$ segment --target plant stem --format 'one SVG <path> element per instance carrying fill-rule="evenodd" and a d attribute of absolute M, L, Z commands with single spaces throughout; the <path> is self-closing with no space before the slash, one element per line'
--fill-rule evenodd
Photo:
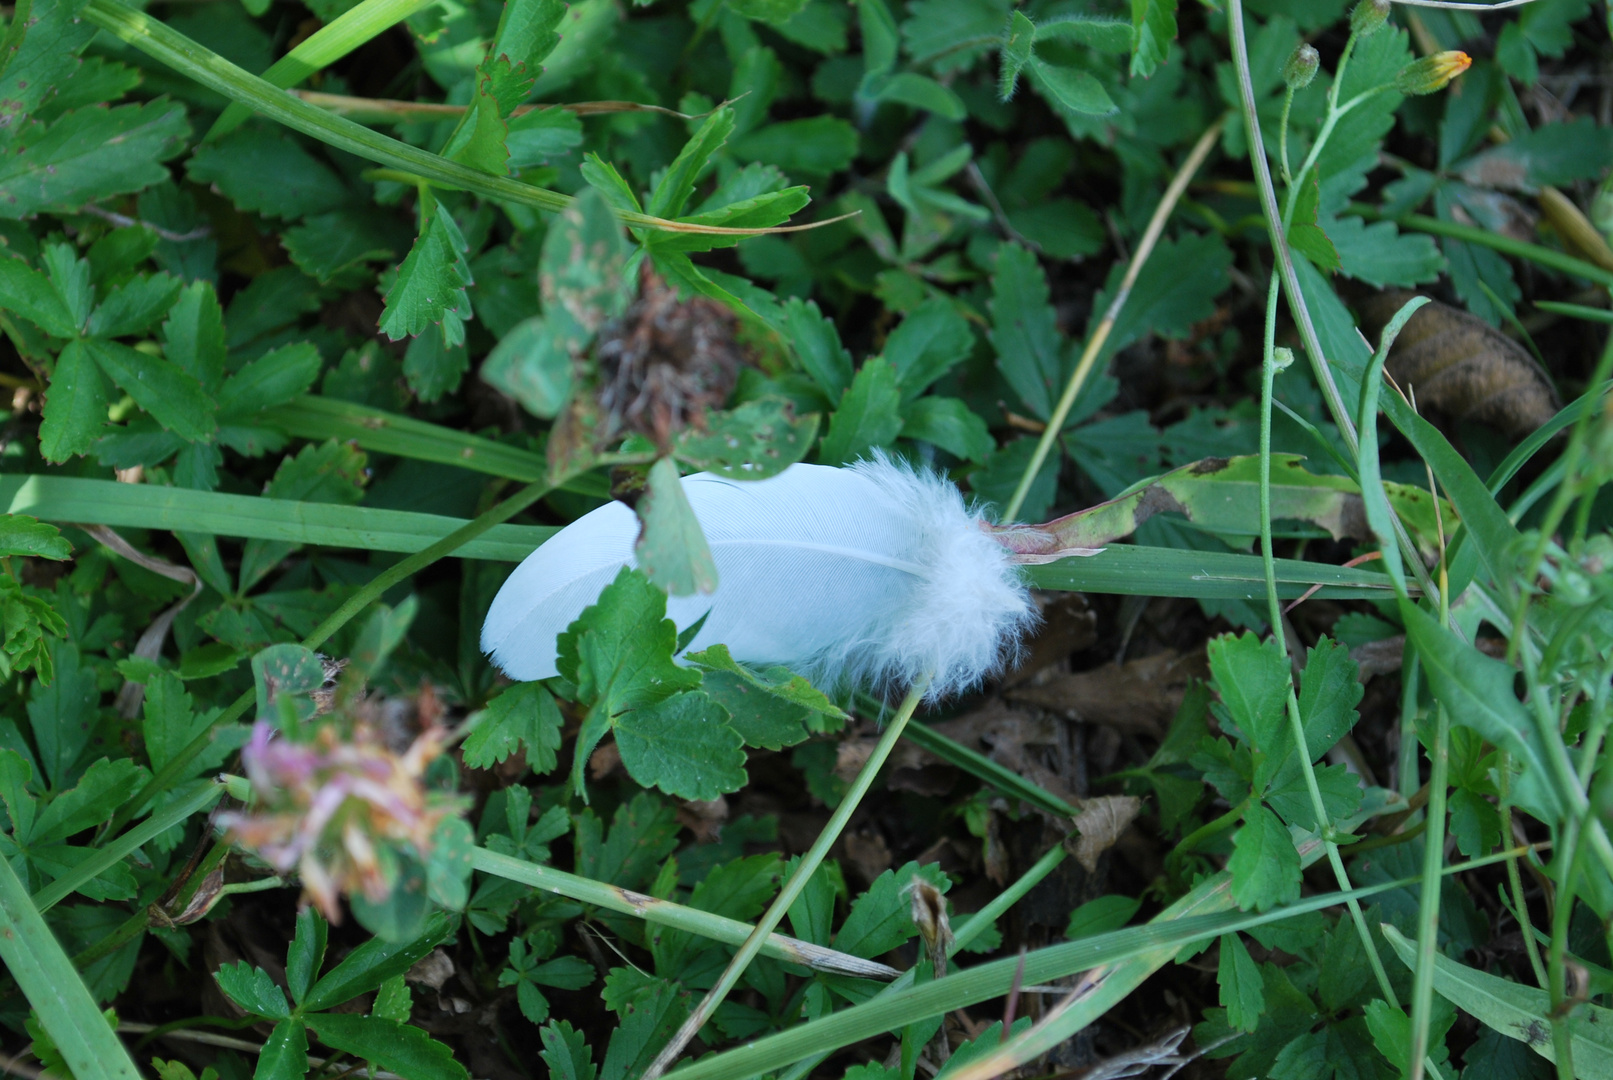
<path fill-rule="evenodd" d="M 912 687 L 889 725 L 834 813 L 750 935 L 739 949 L 718 981 L 643 1074 L 640 1080 L 657 1080 L 675 1061 L 732 989 L 822 862 L 868 791 L 921 701 L 929 683 L 927 675 Z"/>
<path fill-rule="evenodd" d="M 1431 753 L 1430 791 L 1426 817 L 1425 846 L 1418 928 L 1418 956 L 1414 975 L 1411 1020 L 1412 1040 L 1408 1080 L 1421 1080 L 1429 1047 L 1429 1027 L 1432 1002 L 1435 949 L 1438 931 L 1444 848 L 1448 771 L 1448 715 L 1442 703 L 1435 706 L 1436 725 Z"/>
<path fill-rule="evenodd" d="M 1032 458 L 1001 517 L 1004 523 L 1016 520 L 1032 484 L 1042 467 L 1119 316 L 1142 269 L 1157 243 L 1170 214 L 1212 148 L 1228 118 L 1227 113 L 1204 132 L 1176 173 L 1157 206 L 1114 297 L 1089 339 L 1038 442 Z"/>

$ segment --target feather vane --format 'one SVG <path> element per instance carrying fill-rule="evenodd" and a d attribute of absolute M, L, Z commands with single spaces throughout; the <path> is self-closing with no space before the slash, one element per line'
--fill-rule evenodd
<path fill-rule="evenodd" d="M 783 664 L 825 686 L 845 682 L 878 688 L 907 685 L 931 673 L 931 699 L 973 686 L 1005 660 L 1036 615 L 1008 551 L 987 533 L 983 517 L 967 508 L 956 487 L 939 475 L 880 458 L 843 468 L 797 464 L 764 481 L 738 481 L 705 473 L 681 481 L 708 540 L 719 575 L 713 594 L 668 598 L 667 615 L 682 629 L 707 616 L 690 649 L 725 643 L 736 659 L 756 664 Z M 507 675 L 521 681 L 555 676 L 556 639 L 633 557 L 639 525 L 631 509 L 614 501 L 587 514 L 544 543 L 517 568 L 495 598 L 483 629 L 482 648 Z"/>

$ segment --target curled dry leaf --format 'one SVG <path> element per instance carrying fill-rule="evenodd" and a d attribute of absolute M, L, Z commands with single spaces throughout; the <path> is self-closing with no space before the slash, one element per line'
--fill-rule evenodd
<path fill-rule="evenodd" d="M 1096 871 L 1098 858 L 1121 837 L 1140 811 L 1141 800 L 1134 796 L 1102 796 L 1083 801 L 1074 822 L 1079 834 L 1074 843 L 1073 852 L 1080 863 L 1090 874 Z"/>
<path fill-rule="evenodd" d="M 947 953 L 954 939 L 947 911 L 945 898 L 937 887 L 921 877 L 915 876 L 908 888 L 911 916 L 933 965 L 934 977 L 941 979 L 947 972 Z"/>
<path fill-rule="evenodd" d="M 1183 654 L 1167 650 L 1117 665 L 1111 664 L 1078 673 L 1063 673 L 1033 684 L 1010 689 L 1006 695 L 1011 702 L 1036 706 L 1083 723 L 1101 725 L 1157 737 L 1162 736 L 1179 706 L 1190 680 L 1206 678 L 1209 673 L 1204 651 Z"/>
<path fill-rule="evenodd" d="M 1524 347 L 1475 316 L 1433 300 L 1413 315 L 1398 337 L 1386 367 L 1402 388 L 1414 391 L 1419 407 L 1434 409 L 1454 419 L 1473 420 L 1492 425 L 1514 438 L 1530 433 L 1548 421 L 1561 405 L 1546 373 Z M 1415 293 L 1403 290 L 1387 290 L 1366 299 L 1361 305 L 1363 329 L 1374 342 L 1387 322 Z"/>

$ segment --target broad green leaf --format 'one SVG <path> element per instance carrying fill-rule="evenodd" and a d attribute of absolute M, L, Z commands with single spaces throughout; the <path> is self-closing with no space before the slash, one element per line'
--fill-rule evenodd
<path fill-rule="evenodd" d="M 0 308 L 27 318 L 47 333 L 57 337 L 72 338 L 81 331 L 82 325 L 47 276 L 31 268 L 20 258 L 0 256 Z"/>
<path fill-rule="evenodd" d="M 1451 792 L 1449 800 L 1449 831 L 1463 855 L 1471 858 L 1489 854 L 1501 840 L 1501 820 L 1495 807 L 1482 796 L 1465 787 Z"/>
<path fill-rule="evenodd" d="M 375 989 L 388 979 L 405 972 L 438 945 L 452 937 L 456 929 L 455 920 L 439 911 L 430 916 L 422 933 L 411 941 L 393 942 L 377 937 L 365 942 L 352 951 L 334 968 L 316 981 L 300 1006 L 307 1012 L 326 1010 Z"/>
<path fill-rule="evenodd" d="M 961 98 L 950 88 L 934 79 L 912 72 L 899 72 L 872 76 L 863 82 L 861 92 L 871 100 L 897 103 L 934 113 L 948 120 L 961 121 L 967 116 L 968 110 Z"/>
<path fill-rule="evenodd" d="M 592 1061 L 586 1034 L 573 1028 L 566 1021 L 556 1021 L 545 1026 L 541 1031 L 542 1049 L 538 1054 L 547 1066 L 554 1080 L 594 1080 L 598 1070 Z"/>
<path fill-rule="evenodd" d="M 717 573 L 710 549 L 682 484 L 676 464 L 670 457 L 661 457 L 650 469 L 645 489 L 635 508 L 642 526 L 635 550 L 637 565 L 650 580 L 674 596 L 712 593 L 717 587 Z"/>
<path fill-rule="evenodd" d="M 1526 1044 L 1549 1061 L 1556 1061 L 1549 1017 L 1552 1010 L 1549 992 L 1492 975 L 1452 960 L 1436 950 L 1433 957 L 1433 986 L 1437 992 L 1493 1030 Z M 1566 1021 L 1569 1025 L 1575 1075 L 1590 1077 L 1613 1075 L 1613 1011 L 1584 1003 L 1575 1006 Z M 1397 957 L 1409 968 L 1417 964 L 1416 945 L 1392 926 L 1384 923 L 1381 930 Z"/>
<path fill-rule="evenodd" d="M 1233 837 L 1234 852 L 1227 865 L 1231 878 L 1231 895 L 1241 909 L 1260 912 L 1298 900 L 1300 888 L 1300 859 L 1289 831 L 1270 810 L 1255 802 L 1246 811 L 1245 822 Z"/>
<path fill-rule="evenodd" d="M 1048 282 L 1033 252 L 1014 244 L 1005 244 L 999 247 L 989 304 L 994 326 L 988 335 L 997 353 L 997 367 L 1028 409 L 1039 418 L 1047 418 L 1062 387 L 1062 366 L 1056 317 L 1049 303 Z"/>
<path fill-rule="evenodd" d="M 539 267 L 539 282 L 547 320 L 570 353 L 581 352 L 604 323 L 624 313 L 631 298 L 633 284 L 625 277 L 633 249 L 607 199 L 595 189 L 586 191 L 551 224 L 542 249 Z"/>
<path fill-rule="evenodd" d="M 81 344 L 101 370 L 159 424 L 187 441 L 207 441 L 217 430 L 213 403 L 194 377 L 169 361 L 152 356 L 116 342 L 99 339 L 87 339 Z"/>
<path fill-rule="evenodd" d="M 388 980 L 379 988 L 371 1011 L 373 1016 L 400 1023 L 407 1023 L 412 1013 L 413 1001 L 405 976 L 397 975 Z"/>
<path fill-rule="evenodd" d="M 464 338 L 463 324 L 472 312 L 465 289 L 474 282 L 465 256 L 467 245 L 451 214 L 440 204 L 432 203 L 429 221 L 399 268 L 395 282 L 387 294 L 385 308 L 378 326 L 393 341 L 418 335 L 434 324 L 440 326 L 444 342 L 462 345 Z"/>
<path fill-rule="evenodd" d="M 143 713 L 142 734 L 149 762 L 154 770 L 160 771 L 200 734 L 211 727 L 217 716 L 212 711 L 197 715 L 191 696 L 184 691 L 183 685 L 175 675 L 164 673 L 147 682 Z"/>
<path fill-rule="evenodd" d="M 464 759 L 472 768 L 489 768 L 504 761 L 519 749 L 524 749 L 528 766 L 542 776 L 556 767 L 563 720 L 552 696 L 539 682 L 514 684 L 491 700 L 464 744 Z"/>
<path fill-rule="evenodd" d="M 26 141 L 0 159 L 0 218 L 18 219 L 55 208 L 67 209 L 140 190 L 169 178 L 168 170 L 159 163 L 181 152 L 190 133 L 183 106 L 162 99 L 144 104 L 74 110 L 44 129 L 36 123 L 25 133 Z"/>
<path fill-rule="evenodd" d="M 129 758 L 101 758 L 93 763 L 73 787 L 56 795 L 39 813 L 29 837 L 29 843 L 42 844 L 65 839 L 110 819 L 113 812 L 132 796 L 149 776 Z"/>
<path fill-rule="evenodd" d="M 1133 36 L 1130 72 L 1133 76 L 1152 76 L 1158 66 L 1166 62 L 1171 41 L 1177 36 L 1176 14 L 1177 0 L 1131 0 L 1131 12 Z"/>
<path fill-rule="evenodd" d="M 834 939 L 834 948 L 857 956 L 876 957 L 898 947 L 918 933 L 912 919 L 910 898 L 905 893 L 915 878 L 922 878 L 943 892 L 950 888 L 950 881 L 936 864 L 921 865 L 909 861 L 901 867 L 881 873 L 863 894 L 852 903 L 846 919 Z"/>
<path fill-rule="evenodd" d="M 0 556 L 17 555 L 58 560 L 72 558 L 72 547 L 56 527 L 25 515 L 7 514 L 0 517 Z"/>
<path fill-rule="evenodd" d="M 612 994 L 613 984 L 639 976 L 634 972 L 618 968 L 607 978 L 604 997 L 607 1003 L 618 1014 L 618 1023 L 611 1035 L 601 1067 L 600 1080 L 630 1080 L 641 1075 L 686 1017 L 690 1007 L 687 994 L 677 985 L 661 979 L 647 979 L 623 993 Z"/>
<path fill-rule="evenodd" d="M 304 1024 L 300 1019 L 293 1018 L 278 1021 L 259 1056 L 253 1080 L 299 1080 L 307 1074 L 309 1068 L 307 1034 Z"/>
<path fill-rule="evenodd" d="M 444 335 L 424 334 L 411 340 L 408 346 L 403 367 L 404 375 L 409 387 L 421 401 L 431 403 L 456 390 L 469 366 L 469 352 L 463 344 L 450 344 L 444 340 Z"/>
<path fill-rule="evenodd" d="M 1028 69 L 1032 81 L 1046 98 L 1069 112 L 1086 116 L 1107 116 L 1117 112 L 1118 108 L 1100 81 L 1089 72 L 1076 68 L 1053 65 L 1033 59 Z"/>
<path fill-rule="evenodd" d="M 576 116 L 560 107 L 556 106 L 545 109 L 536 109 L 513 117 L 509 122 L 505 142 L 509 155 L 508 165 L 514 171 L 546 163 L 571 152 L 583 143 L 583 127 Z"/>
<path fill-rule="evenodd" d="M 302 223 L 286 229 L 281 236 L 282 245 L 296 266 L 322 284 L 367 279 L 367 273 L 359 273 L 371 263 L 394 261 L 410 242 L 394 217 L 367 208 L 343 207 L 331 211 L 310 215 Z"/>
<path fill-rule="evenodd" d="M 199 146 L 187 164 L 187 175 L 195 182 L 214 185 L 241 209 L 283 219 L 294 219 L 337 209 L 353 197 L 338 175 L 295 140 L 267 125 L 243 128 L 222 139 Z"/>
<path fill-rule="evenodd" d="M 1071 912 L 1064 935 L 1067 940 L 1075 940 L 1119 929 L 1127 924 L 1141 907 L 1139 900 L 1119 894 L 1109 894 L 1084 903 Z"/>
<path fill-rule="evenodd" d="M 809 729 L 822 731 L 825 721 L 840 721 L 847 715 L 806 679 L 781 666 L 757 672 L 734 661 L 726 646 L 715 645 L 701 652 L 688 654 L 685 659 L 704 670 L 702 689 L 728 711 L 732 725 L 750 746 L 778 749 L 805 740 Z"/>
<path fill-rule="evenodd" d="M 1358 678 L 1359 666 L 1350 656 L 1347 647 L 1324 636 L 1307 653 L 1298 695 L 1299 709 L 1307 746 L 1312 762 L 1317 761 L 1353 728 L 1358 718 L 1356 706 L 1361 700 L 1363 688 Z"/>
<path fill-rule="evenodd" d="M 286 977 L 293 1001 L 301 1005 L 318 977 L 325 955 L 328 936 L 328 925 L 315 905 L 308 905 L 298 912 L 294 937 L 287 954 Z"/>
<path fill-rule="evenodd" d="M 890 444 L 901 432 L 900 395 L 895 366 L 883 358 L 873 357 L 863 362 L 833 414 L 819 450 L 819 460 L 832 464 L 850 463 L 865 455 L 870 449 Z"/>
<path fill-rule="evenodd" d="M 284 993 L 263 969 L 241 961 L 234 964 L 225 964 L 214 974 L 219 986 L 234 1002 L 249 1012 L 273 1019 L 285 1019 L 290 1015 Z"/>
<path fill-rule="evenodd" d="M 506 56 L 512 65 L 525 68 L 534 77 L 541 69 L 542 62 L 559 44 L 561 37 L 557 30 L 566 12 L 566 5 L 560 0 L 514 0 L 505 4 L 489 52 L 490 56 Z"/>
<path fill-rule="evenodd" d="M 87 747 L 95 726 L 100 696 L 93 667 L 81 665 L 79 647 L 62 641 L 52 649 L 56 677 L 50 684 L 36 683 L 32 689 L 27 711 L 44 776 L 52 790 L 69 787 L 73 768 Z"/>
<path fill-rule="evenodd" d="M 1543 820 L 1558 820 L 1563 812 L 1561 798 L 1546 765 L 1540 735 L 1527 708 L 1519 702 L 1513 690 L 1516 672 L 1508 663 L 1487 656 L 1461 639 L 1416 605 L 1402 601 L 1400 608 L 1410 641 L 1415 645 L 1435 697 L 1447 707 L 1454 723 L 1475 729 L 1490 743 L 1509 752 L 1523 771 L 1510 782 L 1513 802 Z"/>
<path fill-rule="evenodd" d="M 901 437 L 929 443 L 964 461 L 985 461 L 997 447 L 986 423 L 960 399 L 929 395 L 920 397 L 906 405 L 902 411 Z"/>
<path fill-rule="evenodd" d="M 1208 646 L 1209 663 L 1217 691 L 1243 736 L 1257 750 L 1269 755 L 1286 749 L 1288 736 L 1286 706 L 1289 689 L 1288 661 L 1274 638 L 1261 639 L 1248 632 L 1237 636 L 1223 635 L 1211 640 Z"/>
<path fill-rule="evenodd" d="M 803 458 L 814 441 L 818 424 L 817 414 L 795 418 L 792 402 L 778 397 L 764 397 L 747 402 L 728 412 L 708 415 L 704 432 L 696 427 L 687 428 L 678 435 L 673 452 L 677 459 L 702 470 L 744 480 L 762 479 L 777 473 Z"/>
<path fill-rule="evenodd" d="M 86 331 L 89 335 L 115 338 L 139 334 L 148 329 L 168 310 L 179 294 L 182 284 L 178 279 L 162 273 L 151 275 L 139 275 L 111 289 L 89 318 Z"/>
<path fill-rule="evenodd" d="M 71 3 L 47 2 L 27 9 L 28 21 L 22 24 L 14 16 L 0 45 L 8 54 L 5 63 L 0 65 L 0 122 L 9 127 L 19 120 L 26 121 L 53 92 L 60 93 L 64 83 L 70 85 L 82 63 L 78 55 L 94 35 L 94 28 L 85 24 Z"/>
<path fill-rule="evenodd" d="M 212 284 L 206 281 L 194 281 L 183 288 L 162 326 L 165 357 L 198 381 L 205 391 L 215 394 L 223 382 L 226 350 L 222 311 Z"/>
<path fill-rule="evenodd" d="M 1340 268 L 1340 256 L 1332 241 L 1318 222 L 1318 210 L 1320 197 L 1319 186 L 1313 173 L 1304 179 L 1299 190 L 1287 236 L 1290 247 L 1310 259 L 1321 271 L 1331 272 Z"/>
<path fill-rule="evenodd" d="M 824 177 L 847 168 L 857 153 L 859 142 L 856 128 L 838 117 L 820 116 L 807 119 L 785 121 L 771 124 L 741 136 L 730 143 L 729 150 L 738 160 L 775 165 L 792 177 Z"/>
<path fill-rule="evenodd" d="M 853 377 L 853 364 L 849 352 L 842 347 L 834 321 L 822 316 L 815 301 L 792 298 L 785 305 L 787 336 L 802 367 L 832 401 L 836 401 L 851 384 Z"/>
<path fill-rule="evenodd" d="M 450 1048 L 432 1038 L 421 1028 L 391 1020 L 348 1013 L 327 1013 L 305 1016 L 305 1022 L 321 1041 L 358 1059 L 371 1062 L 408 1080 L 469 1080 L 469 1072 L 456 1061 Z"/>
<path fill-rule="evenodd" d="M 742 788 L 746 781 L 744 743 L 739 733 L 728 723 L 726 712 L 703 693 L 694 690 L 622 713 L 614 722 L 617 746 L 628 773 L 641 785 L 652 786 L 683 799 L 708 800 Z"/>
<path fill-rule="evenodd" d="M 263 409 L 286 403 L 304 394 L 318 377 L 321 369 L 321 360 L 318 350 L 311 344 L 299 343 L 280 347 L 243 366 L 225 382 L 217 397 L 220 417 L 226 420 L 245 418 Z"/>
<path fill-rule="evenodd" d="M 324 669 L 316 653 L 300 645 L 287 643 L 272 646 L 255 654 L 251 662 L 256 690 L 256 717 L 273 723 L 278 717 L 284 701 L 295 697 L 299 719 L 313 715 L 314 705 L 308 696 L 323 685 L 325 677 Z"/>
<path fill-rule="evenodd" d="M 1220 953 L 1218 971 L 1219 1001 L 1227 1010 L 1227 1024 L 1238 1031 L 1253 1032 L 1258 1026 L 1265 1009 L 1264 986 L 1259 967 L 1251 957 L 1239 934 L 1224 934 L 1220 939 Z"/>
<path fill-rule="evenodd" d="M 558 639 L 557 667 L 561 675 L 578 688 L 579 701 L 589 705 L 589 714 L 578 736 L 572 782 L 580 789 L 583 766 L 618 714 L 651 705 L 699 684 L 699 675 L 673 663 L 672 654 L 676 639 L 676 625 L 665 617 L 666 594 L 642 574 L 624 567 L 596 604 L 586 609 Z"/>
<path fill-rule="evenodd" d="M 563 409 L 571 394 L 573 381 L 573 359 L 569 337 L 544 316 L 531 316 L 509 330 L 488 355 L 480 370 L 482 380 L 515 398 L 528 411 L 543 419 L 552 419 Z"/>
<path fill-rule="evenodd" d="M 1359 217 L 1347 216 L 1330 220 L 1326 227 L 1343 274 L 1378 287 L 1393 285 L 1408 287 L 1435 281 L 1446 268 L 1446 260 L 1430 236 L 1401 232 L 1390 222 L 1378 222 L 1368 225 Z"/>
<path fill-rule="evenodd" d="M 1131 24 L 1121 19 L 1087 16 L 1060 16 L 1047 21 L 1035 28 L 1035 40 L 1040 41 L 1067 41 L 1114 54 L 1126 54 L 1132 50 L 1134 33 Z"/>
<path fill-rule="evenodd" d="M 974 337 L 967 322 L 950 301 L 939 297 L 926 302 L 908 315 L 886 339 L 883 356 L 896 367 L 898 385 L 902 388 L 904 401 L 915 398 L 950 369 L 969 355 L 974 345 Z"/>

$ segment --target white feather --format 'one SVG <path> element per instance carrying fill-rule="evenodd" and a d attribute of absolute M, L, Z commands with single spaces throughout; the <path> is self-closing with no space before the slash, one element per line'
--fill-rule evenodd
<path fill-rule="evenodd" d="M 736 659 L 757 664 L 783 664 L 826 686 L 846 681 L 872 687 L 907 685 L 930 673 L 932 699 L 973 686 L 1005 660 L 1036 615 L 1006 550 L 987 535 L 954 486 L 934 473 L 917 471 L 881 457 L 845 468 L 797 464 L 764 481 L 735 481 L 707 473 L 685 477 L 682 482 L 711 548 L 719 576 L 718 589 L 708 596 L 669 597 L 667 612 L 681 630 L 710 612 L 690 649 L 725 643 Z M 625 565 L 632 565 L 639 524 L 631 509 L 614 501 L 587 514 L 544 543 L 517 568 L 495 598 L 482 631 L 482 647 L 508 676 L 522 681 L 556 675 L 556 639 Z"/>

